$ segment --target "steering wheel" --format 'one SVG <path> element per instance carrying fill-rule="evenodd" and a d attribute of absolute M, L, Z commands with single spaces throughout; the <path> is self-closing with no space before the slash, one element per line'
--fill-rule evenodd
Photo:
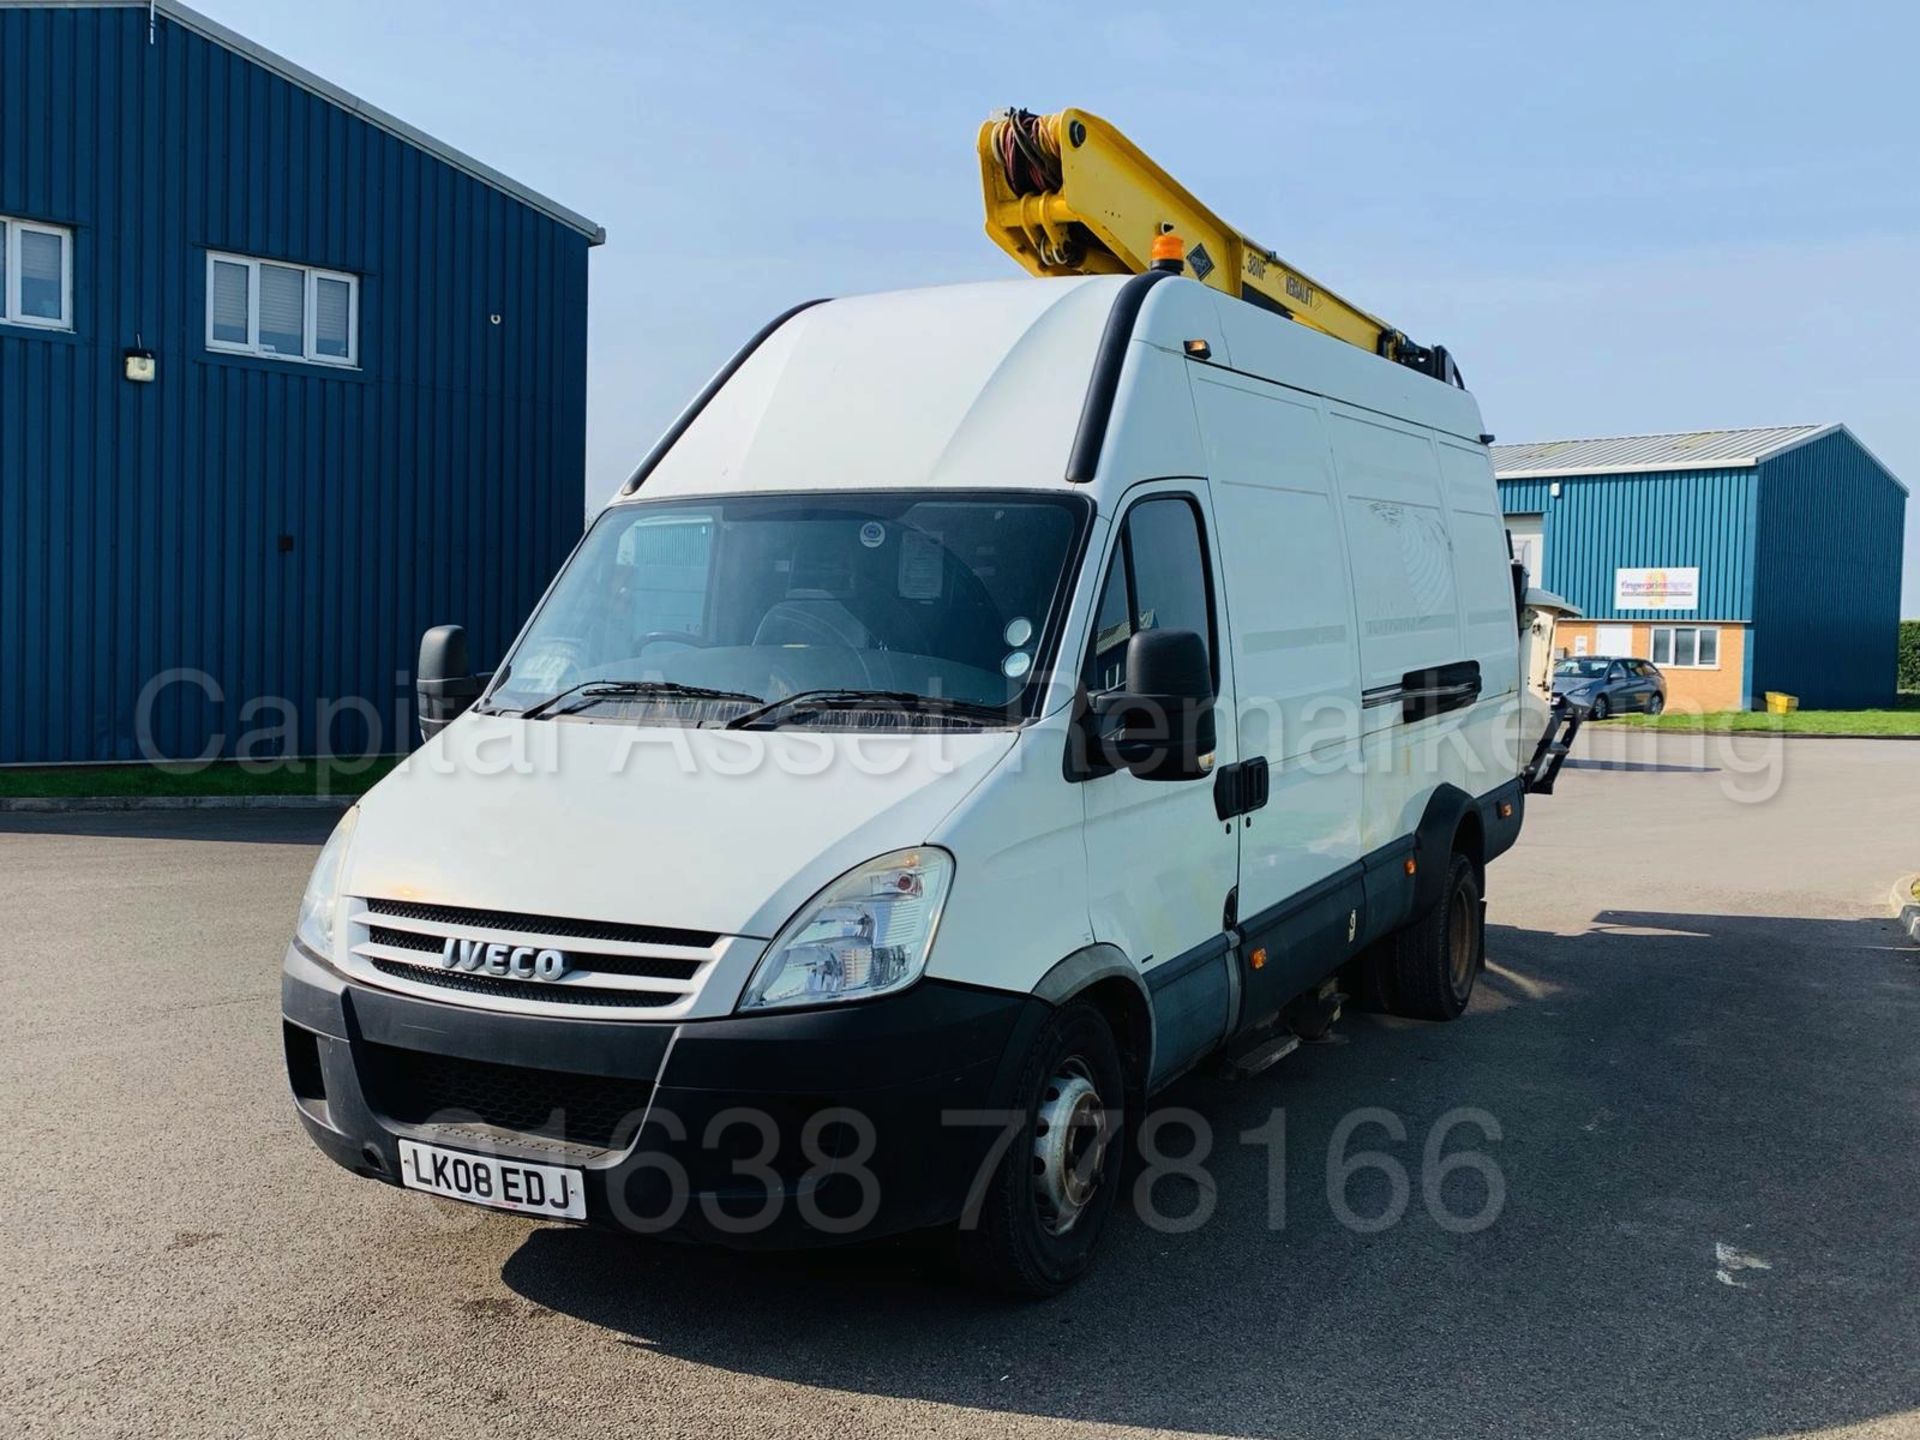
<path fill-rule="evenodd" d="M 690 632 L 671 630 L 645 631 L 639 638 L 637 648 L 641 649 L 658 642 L 675 642 L 685 644 L 692 648 L 709 648 L 713 642 L 708 638 Z"/>

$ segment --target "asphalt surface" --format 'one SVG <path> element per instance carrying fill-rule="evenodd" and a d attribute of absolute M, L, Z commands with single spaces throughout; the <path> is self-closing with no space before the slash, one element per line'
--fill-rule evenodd
<path fill-rule="evenodd" d="M 1211 1124 L 1210 1192 L 1174 1177 L 1153 1192 L 1161 1211 L 1181 1215 L 1211 1193 L 1212 1219 L 1184 1234 L 1123 1218 L 1092 1277 L 1059 1301 L 1015 1306 L 978 1296 L 912 1249 L 756 1260 L 532 1224 L 359 1181 L 323 1160 L 296 1127 L 281 1074 L 276 969 L 304 877 L 329 818 L 305 813 L 0 817 L 0 1421 L 9 1435 L 1106 1435 L 1144 1431 L 1249 1436 L 1920 1434 L 1920 957 L 1885 916 L 1892 878 L 1920 867 L 1920 744 L 1831 741 L 1655 742 L 1602 734 L 1582 743 L 1588 762 L 1531 809 L 1523 843 L 1492 872 L 1490 970 L 1468 1016 L 1448 1027 L 1357 1016 L 1254 1082 L 1191 1081 L 1165 1098 Z M 1328 1145 L 1343 1117 L 1370 1106 L 1393 1113 L 1408 1138 L 1363 1127 L 1348 1150 L 1384 1149 L 1411 1173 L 1404 1217 L 1371 1233 L 1342 1224 L 1328 1195 Z M 1498 1140 L 1456 1127 L 1445 1151 L 1478 1150 L 1496 1166 L 1505 1202 L 1491 1225 L 1465 1233 L 1438 1223 L 1422 1189 L 1422 1152 L 1439 1117 L 1461 1106 L 1494 1117 Z M 1342 1202 L 1365 1221 L 1395 1198 L 1379 1169 L 1354 1174 Z M 1486 1176 L 1459 1169 L 1437 1185 L 1443 1214 L 1482 1209 Z M 1239 1136 L 1285 1111 L 1285 1166 Z"/>

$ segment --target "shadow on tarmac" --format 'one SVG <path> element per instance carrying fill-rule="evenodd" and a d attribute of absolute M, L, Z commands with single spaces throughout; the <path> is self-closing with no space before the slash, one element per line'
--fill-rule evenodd
<path fill-rule="evenodd" d="M 712 1368 L 818 1388 L 1029 1416 L 1259 1437 L 1595 1434 L 1753 1437 L 1887 1417 L 1920 1407 L 1920 1290 L 1911 1283 L 1920 1241 L 1920 1156 L 1911 1123 L 1920 1084 L 1920 969 L 1890 923 L 1603 911 L 1578 935 L 1489 927 L 1489 968 L 1469 1014 L 1448 1027 L 1359 1014 L 1341 1023 L 1338 1043 L 1307 1047 L 1253 1082 L 1183 1081 L 1155 1103 L 1192 1109 L 1211 1127 L 1212 1217 L 1184 1233 L 1162 1233 L 1123 1206 L 1092 1275 L 1063 1298 L 1014 1304 L 973 1291 L 924 1245 L 902 1244 L 796 1256 L 739 1256 L 558 1227 L 533 1231 L 504 1267 L 503 1280 L 525 1298 L 619 1334 L 627 1344 Z M 1443 1137 L 1445 1154 L 1478 1149 L 1497 1166 L 1505 1200 L 1492 1224 L 1465 1233 L 1440 1221 L 1485 1209 L 1486 1177 L 1463 1166 L 1429 1184 L 1435 1123 L 1457 1107 L 1477 1107 L 1498 1123 L 1498 1139 L 1461 1124 Z M 1341 1159 L 1383 1151 L 1410 1177 L 1398 1223 L 1355 1229 L 1337 1217 L 1391 1217 L 1395 1185 L 1377 1166 L 1341 1178 Z M 1162 1215 L 1189 1215 L 1209 1191 L 1177 1176 L 1152 1189 Z M 1370 1122 L 1329 1155 L 1343 1118 L 1373 1106 L 1404 1124 L 1403 1140 Z M 1285 1112 L 1284 1158 L 1242 1136 Z"/>

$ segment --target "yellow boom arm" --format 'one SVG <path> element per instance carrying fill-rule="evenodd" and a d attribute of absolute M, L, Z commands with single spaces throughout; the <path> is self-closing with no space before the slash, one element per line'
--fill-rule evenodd
<path fill-rule="evenodd" d="M 1141 273 L 1151 268 L 1154 239 L 1173 232 L 1185 242 L 1185 272 L 1206 285 L 1271 310 L 1341 340 L 1455 384 L 1460 381 L 1444 348 L 1417 346 L 1401 332 L 1340 297 L 1220 219 L 1109 123 L 1082 110 L 1069 109 L 1042 117 L 1023 111 L 1005 111 L 983 124 L 978 138 L 987 234 L 1031 273 L 1044 276 Z"/>

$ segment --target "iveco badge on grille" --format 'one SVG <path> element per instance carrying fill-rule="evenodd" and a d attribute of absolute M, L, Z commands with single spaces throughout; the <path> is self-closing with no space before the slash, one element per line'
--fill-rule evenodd
<path fill-rule="evenodd" d="M 545 981 L 559 980 L 569 971 L 567 955 L 557 949 L 510 945 L 449 936 L 444 944 L 440 959 L 441 968 L 504 978 Z"/>

